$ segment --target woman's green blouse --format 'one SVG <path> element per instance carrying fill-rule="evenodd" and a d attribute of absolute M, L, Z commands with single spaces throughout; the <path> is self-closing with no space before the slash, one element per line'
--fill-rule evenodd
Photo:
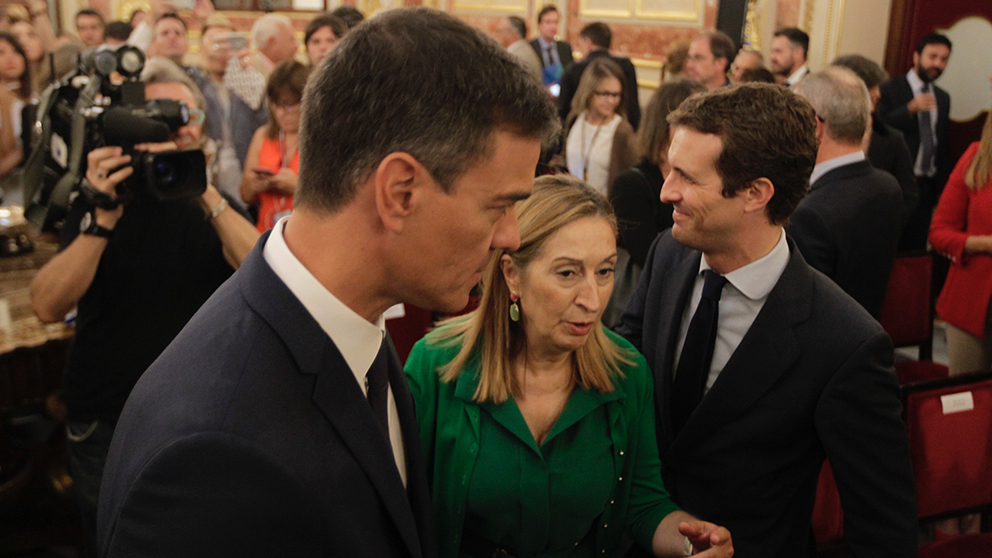
<path fill-rule="evenodd" d="M 538 447 L 513 399 L 499 405 L 472 401 L 478 384 L 478 361 L 474 361 L 451 383 L 441 383 L 437 370 L 453 359 L 460 349 L 455 338 L 437 342 L 437 331 L 417 342 L 405 366 L 415 404 L 433 497 L 440 558 L 458 558 L 465 526 L 483 538 L 514 549 L 522 556 L 612 556 L 619 547 L 624 527 L 643 548 L 650 549 L 654 531 L 665 516 L 678 509 L 663 486 L 656 440 L 652 378 L 645 359 L 623 339 L 606 330 L 610 340 L 629 351 L 634 361 L 615 382 L 615 389 L 608 394 L 577 388 L 542 446 Z"/>

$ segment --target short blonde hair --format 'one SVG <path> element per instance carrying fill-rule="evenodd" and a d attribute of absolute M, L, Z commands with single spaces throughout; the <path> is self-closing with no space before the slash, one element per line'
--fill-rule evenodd
<path fill-rule="evenodd" d="M 509 320 L 510 293 L 502 271 L 501 260 L 505 250 L 495 250 L 483 277 L 483 291 L 479 307 L 468 315 L 447 320 L 430 339 L 432 343 L 461 344 L 460 350 L 454 359 L 439 370 L 442 382 L 453 382 L 468 364 L 476 359 L 480 361 L 480 381 L 474 397 L 477 402 L 491 401 L 498 404 L 520 394 L 520 386 L 511 366 L 515 358 L 525 351 L 525 335 L 522 325 Z M 578 179 L 564 175 L 540 177 L 535 182 L 532 195 L 517 205 L 521 242 L 518 250 L 508 254 L 517 269 L 523 270 L 539 255 L 547 240 L 564 227 L 582 218 L 597 217 L 607 221 L 616 235 L 617 224 L 611 205 L 606 198 Z M 579 385 L 605 393 L 614 390 L 613 378 L 622 376 L 622 367 L 633 362 L 633 356 L 609 339 L 601 327 L 595 327 L 585 344 L 575 351 L 573 358 Z M 526 317 L 526 301 L 520 300 L 521 312 Z"/>

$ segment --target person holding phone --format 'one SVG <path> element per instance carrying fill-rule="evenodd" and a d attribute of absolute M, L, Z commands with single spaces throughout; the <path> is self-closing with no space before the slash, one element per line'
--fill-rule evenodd
<path fill-rule="evenodd" d="M 297 137 L 300 120 L 300 104 L 304 87 L 310 71 L 308 67 L 293 60 L 288 60 L 276 66 L 269 78 L 266 91 L 270 116 L 269 123 L 256 131 L 249 148 L 241 183 L 241 197 L 246 204 L 258 206 L 257 228 L 262 233 L 273 227 L 278 220 L 292 211 L 298 176 L 298 162 Z"/>

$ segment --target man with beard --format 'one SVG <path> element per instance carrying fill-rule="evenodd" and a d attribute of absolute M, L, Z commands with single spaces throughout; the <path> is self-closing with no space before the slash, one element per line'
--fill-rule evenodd
<path fill-rule="evenodd" d="M 775 33 L 772 41 L 770 55 L 770 68 L 778 82 L 791 88 L 810 72 L 806 64 L 809 44 L 809 35 L 797 28 L 782 28 Z"/>
<path fill-rule="evenodd" d="M 933 209 L 950 171 L 950 160 L 947 125 L 949 116 L 950 100 L 948 93 L 933 83 L 945 70 L 952 48 L 950 40 L 942 34 L 930 33 L 920 39 L 913 55 L 913 67 L 903 76 L 895 78 L 882 87 L 877 113 L 884 121 L 902 132 L 915 162 L 914 169 L 919 189 L 919 201 L 915 210 L 908 219 L 900 245 L 900 250 L 925 249 Z"/>

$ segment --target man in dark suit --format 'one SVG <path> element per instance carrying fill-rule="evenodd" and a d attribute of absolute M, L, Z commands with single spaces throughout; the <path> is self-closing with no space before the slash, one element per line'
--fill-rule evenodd
<path fill-rule="evenodd" d="M 612 35 L 608 26 L 600 22 L 595 22 L 587 25 L 580 31 L 579 40 L 579 47 L 585 56 L 582 60 L 572 64 L 566 68 L 561 81 L 561 90 L 558 100 L 559 114 L 563 123 L 566 120 L 571 109 L 572 100 L 576 92 L 583 73 L 591 61 L 601 57 L 606 57 L 618 64 L 623 72 L 625 78 L 623 85 L 625 94 L 627 118 L 632 127 L 636 130 L 640 120 L 640 109 L 636 73 L 632 62 L 627 58 L 612 56 L 609 52 L 612 40 Z"/>
<path fill-rule="evenodd" d="M 573 60 L 572 47 L 568 42 L 556 40 L 559 24 L 560 15 L 555 5 L 547 4 L 540 10 L 537 19 L 539 35 L 529 42 L 541 61 L 543 85 L 547 87 L 560 82 L 562 72 Z"/>
<path fill-rule="evenodd" d="M 951 170 L 951 164 L 948 140 L 948 127 L 950 100 L 949 93 L 932 83 L 942 74 L 950 57 L 952 45 L 948 38 L 935 32 L 920 38 L 913 56 L 913 67 L 905 75 L 894 78 L 883 86 L 877 112 L 885 122 L 901 131 L 915 162 L 914 169 L 919 191 L 919 200 L 907 223 L 900 245 L 901 250 L 925 249 L 933 210 Z"/>
<path fill-rule="evenodd" d="M 807 103 L 787 89 L 768 84 L 744 84 L 712 91 L 689 100 L 668 118 L 674 128 L 668 160 L 673 168 L 662 190 L 662 200 L 674 205 L 674 227 L 654 244 L 637 290 L 622 320 L 621 332 L 641 350 L 654 370 L 658 439 L 666 488 L 686 511 L 729 527 L 738 557 L 776 556 L 809 557 L 815 555 L 811 518 L 818 476 L 825 457 L 830 459 L 843 503 L 847 540 L 852 556 L 914 556 L 916 546 L 914 485 L 888 336 L 866 311 L 828 279 L 808 265 L 782 228 L 806 191 L 816 154 L 815 113 Z"/>
<path fill-rule="evenodd" d="M 512 204 L 529 194 L 542 140 L 557 134 L 556 114 L 547 94 L 503 48 L 454 18 L 426 8 L 391 11 L 353 30 L 311 77 L 304 97 L 300 137 L 300 169 L 295 211 L 264 236 L 236 274 L 213 295 L 139 382 L 120 417 L 101 492 L 99 534 L 103 556 L 304 556 L 433 557 L 436 553 L 428 487 L 410 395 L 398 360 L 383 326 L 382 312 L 400 300 L 449 313 L 463 308 L 493 248 L 515 249 L 520 241 Z M 449 80 L 452 70 L 466 79 Z"/>
<path fill-rule="evenodd" d="M 880 315 L 886 290 L 902 227 L 902 191 L 892 174 L 875 169 L 867 159 L 862 147 L 864 136 L 869 128 L 871 105 L 869 94 L 864 82 L 850 70 L 832 65 L 819 73 L 810 74 L 793 89 L 809 101 L 818 115 L 816 132 L 819 143 L 816 162 L 810 181 L 811 191 L 796 208 L 786 228 L 808 263 L 831 279 L 875 317 Z"/>

